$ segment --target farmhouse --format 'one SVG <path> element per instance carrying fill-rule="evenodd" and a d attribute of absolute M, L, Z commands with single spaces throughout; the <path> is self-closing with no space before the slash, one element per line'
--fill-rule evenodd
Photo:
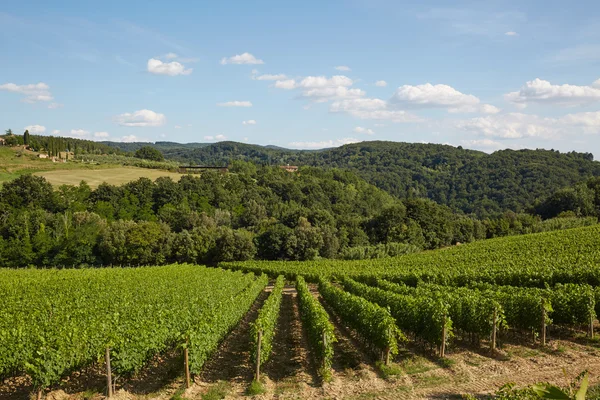
<path fill-rule="evenodd" d="M 4 138 L 0 138 L 0 146 L 4 146 L 6 142 Z"/>
<path fill-rule="evenodd" d="M 284 166 L 281 166 L 279 167 L 289 172 L 297 172 L 298 170 L 298 166 L 293 166 L 288 165 Z"/>

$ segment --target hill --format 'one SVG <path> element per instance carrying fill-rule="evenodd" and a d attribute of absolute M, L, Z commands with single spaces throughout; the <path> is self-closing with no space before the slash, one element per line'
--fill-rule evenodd
<path fill-rule="evenodd" d="M 600 176 L 600 163 L 594 161 L 591 153 L 562 153 L 552 150 L 502 150 L 490 154 L 446 145 L 374 141 L 351 144 L 331 149 L 307 151 L 282 149 L 234 142 L 225 142 L 195 147 L 184 145 L 162 150 L 166 158 L 187 163 L 223 165 L 238 160 L 243 160 L 266 165 L 304 165 L 351 170 L 372 184 L 399 198 L 425 197 L 466 213 L 474 213 L 481 217 L 496 215 L 508 210 L 518 212 L 527 211 L 556 191 L 594 176 Z"/>

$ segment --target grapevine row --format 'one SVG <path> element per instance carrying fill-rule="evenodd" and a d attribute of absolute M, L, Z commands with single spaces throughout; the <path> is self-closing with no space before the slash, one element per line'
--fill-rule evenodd
<path fill-rule="evenodd" d="M 306 283 L 302 277 L 298 277 L 296 283 L 296 287 L 298 295 L 300 316 L 308 336 L 310 346 L 321 366 L 320 373 L 324 380 L 330 379 L 333 356 L 334 352 L 333 345 L 337 340 L 334 334 L 334 327 L 330 320 L 327 312 L 315 297 L 311 293 Z"/>

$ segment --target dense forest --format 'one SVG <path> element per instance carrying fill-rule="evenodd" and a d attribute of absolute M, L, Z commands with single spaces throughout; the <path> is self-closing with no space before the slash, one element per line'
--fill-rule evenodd
<path fill-rule="evenodd" d="M 56 156 L 61 152 L 72 152 L 76 155 L 87 154 L 124 154 L 125 152 L 117 147 L 89 140 L 55 136 L 32 135 L 27 130 L 22 134 L 14 134 L 12 130 L 8 128 L 5 135 L 0 135 L 5 141 L 6 145 L 11 146 L 26 146 L 34 151 L 39 151 L 43 150 L 51 156 Z"/>
<path fill-rule="evenodd" d="M 350 171 L 304 167 L 297 173 L 290 173 L 278 168 L 237 161 L 231 164 L 229 173 L 205 172 L 201 176 L 184 175 L 178 183 L 166 177 L 153 182 L 145 177 L 118 187 L 104 183 L 94 190 L 83 182 L 77 186 L 61 186 L 56 190 L 42 177 L 24 175 L 3 185 L 0 191 L 0 265 L 13 267 L 36 266 L 122 265 L 159 264 L 173 261 L 203 263 L 254 259 L 308 260 L 320 257 L 353 259 L 382 257 L 435 248 L 491 237 L 549 230 L 594 223 L 597 218 L 572 218 L 573 213 L 561 214 L 560 218 L 544 221 L 539 217 L 508 212 L 499 217 L 480 220 L 455 213 L 449 208 L 427 199 L 413 198 L 400 200 L 368 183 Z"/>
<path fill-rule="evenodd" d="M 226 165 L 237 160 L 249 161 L 264 165 L 286 165 L 313 166 L 351 170 L 370 183 L 401 199 L 417 197 L 428 198 L 458 211 L 476 215 L 481 218 L 499 215 L 506 211 L 525 212 L 533 210 L 538 204 L 555 191 L 575 184 L 593 176 L 600 176 L 600 163 L 594 162 L 592 153 L 562 153 L 552 150 L 503 150 L 489 154 L 447 145 L 386 142 L 375 141 L 352 144 L 330 149 L 314 151 L 301 151 L 231 142 L 222 142 L 210 145 L 159 145 L 165 158 L 185 163 L 209 165 Z M 131 143 L 122 149 L 132 149 Z M 120 148 L 123 144 L 111 143 Z"/>

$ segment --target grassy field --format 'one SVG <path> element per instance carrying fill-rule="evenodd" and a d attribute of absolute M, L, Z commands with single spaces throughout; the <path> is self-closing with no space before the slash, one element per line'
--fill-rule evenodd
<path fill-rule="evenodd" d="M 120 185 L 137 179 L 141 177 L 146 177 L 154 180 L 159 177 L 168 176 L 177 181 L 178 181 L 182 174 L 165 171 L 144 168 L 130 167 L 118 167 L 116 168 L 109 168 L 90 170 L 81 169 L 77 170 L 58 170 L 43 172 L 38 172 L 33 175 L 44 176 L 52 185 L 59 186 L 64 184 L 73 185 L 77 185 L 83 180 L 87 182 L 93 189 L 102 183 L 105 182 L 115 185 Z"/>
<path fill-rule="evenodd" d="M 108 163 L 89 163 L 77 162 L 55 163 L 47 159 L 39 159 L 35 153 L 7 147 L 0 147 L 0 184 L 14 179 L 21 175 L 29 173 L 45 177 L 52 184 L 58 186 L 64 184 L 78 185 L 84 179 L 93 189 L 103 182 L 118 185 L 143 177 L 147 177 L 153 180 L 162 176 L 169 176 L 178 181 L 181 175 L 177 173 L 154 169 L 133 167 L 124 167 L 118 164 Z M 103 158 L 95 155 L 95 159 Z"/>

